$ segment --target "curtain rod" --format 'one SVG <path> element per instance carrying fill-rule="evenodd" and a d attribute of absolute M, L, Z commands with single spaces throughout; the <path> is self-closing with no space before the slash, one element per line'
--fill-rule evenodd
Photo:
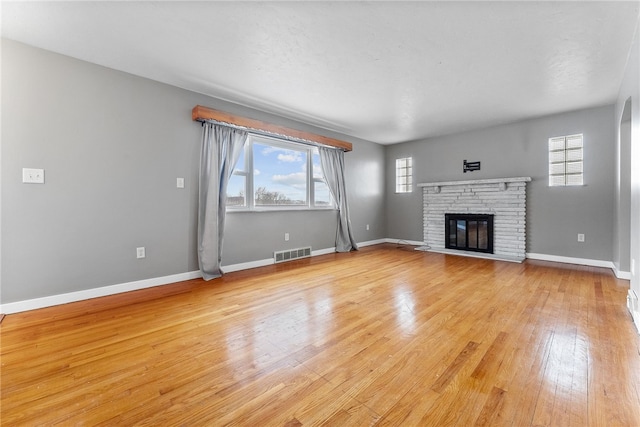
<path fill-rule="evenodd" d="M 338 150 L 344 150 L 343 148 L 332 146 L 309 140 L 272 132 L 268 132 L 263 130 L 221 121 L 210 119 L 200 119 L 198 120 L 204 127 L 205 123 L 218 125 L 241 130 L 246 130 L 248 133 L 268 137 L 299 143 L 312 146 L 321 147 Z"/>
<path fill-rule="evenodd" d="M 339 149 L 346 151 L 352 151 L 352 144 L 348 142 L 325 136 L 295 129 L 258 120 L 240 116 L 226 112 L 198 105 L 192 109 L 192 120 L 202 122 L 208 122 L 237 128 L 249 131 L 253 133 L 280 138 L 284 140 L 295 141 L 302 143 Z"/>

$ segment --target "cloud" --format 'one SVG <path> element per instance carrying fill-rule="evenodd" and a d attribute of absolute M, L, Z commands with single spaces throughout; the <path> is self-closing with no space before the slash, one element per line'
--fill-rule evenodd
<path fill-rule="evenodd" d="M 289 186 L 300 189 L 306 189 L 306 173 L 302 172 L 296 172 L 284 175 L 273 175 L 271 180 L 275 183 L 283 185 Z"/>
<path fill-rule="evenodd" d="M 305 152 L 283 148 L 272 146 L 265 146 L 260 150 L 261 156 L 267 157 L 273 153 L 277 153 L 277 160 L 281 162 L 304 162 Z"/>
<path fill-rule="evenodd" d="M 254 176 L 257 176 L 261 174 L 260 170 L 258 169 L 254 169 Z"/>
<path fill-rule="evenodd" d="M 286 162 L 290 163 L 297 162 L 302 162 L 303 160 L 303 153 L 295 151 L 286 150 L 282 153 L 279 153 L 277 157 L 278 160 L 282 162 Z"/>
<path fill-rule="evenodd" d="M 282 151 L 282 149 L 272 146 L 268 145 L 265 145 L 261 152 L 262 155 L 267 156 L 272 153 L 278 151 Z"/>
<path fill-rule="evenodd" d="M 324 175 L 323 170 L 320 164 L 315 164 L 314 162 L 313 167 L 313 174 L 314 178 L 324 178 Z"/>

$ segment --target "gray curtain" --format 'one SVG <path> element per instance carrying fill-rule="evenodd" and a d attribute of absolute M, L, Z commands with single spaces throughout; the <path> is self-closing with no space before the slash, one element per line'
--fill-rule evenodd
<path fill-rule="evenodd" d="M 198 255 L 199 267 L 205 280 L 210 280 L 221 276 L 222 272 L 220 268 L 226 207 L 226 194 L 227 186 L 235 165 L 241 153 L 247 138 L 247 132 L 232 128 L 205 123 L 203 127 L 203 135 L 200 162 L 199 198 L 198 217 Z"/>
<path fill-rule="evenodd" d="M 344 153 L 342 150 L 319 147 L 320 160 L 326 182 L 337 205 L 339 213 L 339 218 L 336 236 L 336 252 L 348 252 L 352 250 L 358 250 L 357 244 L 353 236 L 348 207 L 344 173 Z"/>

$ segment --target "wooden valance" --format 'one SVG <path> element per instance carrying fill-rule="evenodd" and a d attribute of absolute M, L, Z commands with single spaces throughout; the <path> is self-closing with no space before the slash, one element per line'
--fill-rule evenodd
<path fill-rule="evenodd" d="M 192 109 L 192 120 L 197 121 L 205 121 L 209 120 L 227 123 L 252 130 L 252 129 L 269 134 L 282 135 L 306 141 L 310 141 L 319 144 L 334 147 L 346 151 L 352 151 L 352 144 L 344 141 L 328 137 L 273 124 L 262 121 L 244 117 L 198 105 Z"/>

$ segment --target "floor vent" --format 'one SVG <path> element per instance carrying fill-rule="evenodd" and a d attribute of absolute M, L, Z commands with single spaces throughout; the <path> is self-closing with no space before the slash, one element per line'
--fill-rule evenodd
<path fill-rule="evenodd" d="M 274 252 L 274 257 L 275 263 L 279 263 L 301 258 L 310 257 L 312 249 L 311 247 L 304 247 L 306 248 L 291 249 L 293 250 L 278 251 Z"/>

